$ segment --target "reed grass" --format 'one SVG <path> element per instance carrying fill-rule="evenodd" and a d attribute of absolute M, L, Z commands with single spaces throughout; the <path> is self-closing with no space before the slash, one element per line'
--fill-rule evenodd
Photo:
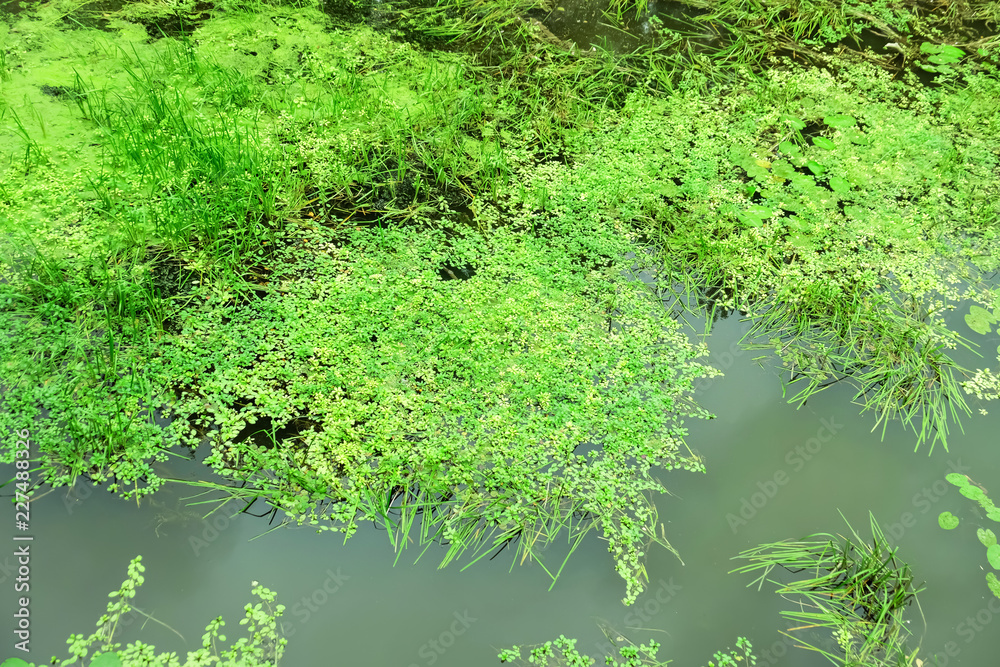
<path fill-rule="evenodd" d="M 863 412 L 873 411 L 876 416 L 875 428 L 882 426 L 883 436 L 889 421 L 898 420 L 917 435 L 915 450 L 930 442 L 930 452 L 939 441 L 946 450 L 951 423 L 961 427 L 961 417 L 972 416 L 958 379 L 970 373 L 951 359 L 944 341 L 951 340 L 971 350 L 969 341 L 889 294 L 836 296 L 832 301 L 817 293 L 815 299 L 806 300 L 805 308 L 789 308 L 784 305 L 760 306 L 755 322 L 742 341 L 750 349 L 773 349 L 786 361 L 790 385 L 805 385 L 787 400 L 801 406 L 811 397 L 826 388 L 843 381 L 858 387 L 854 400 L 861 403 Z M 883 307 L 873 309 L 868 301 L 876 299 Z"/>
<path fill-rule="evenodd" d="M 796 625 L 784 633 L 803 648 L 817 652 L 836 665 L 852 665 L 908 667 L 916 663 L 917 650 L 910 651 L 907 646 L 910 634 L 903 617 L 906 607 L 917 600 L 917 594 L 923 589 L 915 587 L 909 566 L 897 558 L 895 548 L 890 547 L 874 517 L 870 514 L 871 538 L 863 538 L 848 524 L 850 533 L 846 536 L 821 533 L 798 540 L 766 544 L 743 551 L 735 559 L 749 561 L 731 573 L 754 573 L 759 575 L 748 586 L 756 584 L 759 590 L 765 581 L 778 587 L 777 593 L 798 607 L 796 611 L 782 611 L 781 615 Z M 769 577 L 779 568 L 790 574 L 812 574 L 807 578 L 800 578 L 790 583 Z M 820 648 L 821 640 L 805 638 L 815 636 L 815 630 L 826 630 L 820 638 L 834 637 L 840 649 Z"/>

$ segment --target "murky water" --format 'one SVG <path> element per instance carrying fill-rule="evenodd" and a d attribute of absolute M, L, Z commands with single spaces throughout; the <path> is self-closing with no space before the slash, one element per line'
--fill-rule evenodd
<path fill-rule="evenodd" d="M 744 635 L 752 640 L 764 665 L 803 666 L 826 664 L 820 657 L 790 646 L 780 633 L 779 610 L 791 608 L 766 586 L 762 592 L 745 588 L 750 578 L 730 574 L 733 554 L 758 543 L 846 529 L 838 510 L 864 535 L 871 509 L 927 590 L 919 597 L 928 625 L 921 653 L 941 653 L 942 664 L 982 667 L 995 659 L 999 635 L 992 623 L 1000 608 L 985 586 L 985 552 L 973 533 L 983 523 L 973 504 L 942 479 L 950 471 L 966 472 L 989 489 L 997 486 L 1000 457 L 997 442 L 1000 413 L 967 420 L 966 434 L 953 437 L 949 452 L 913 453 L 914 436 L 891 424 L 884 442 L 850 403 L 851 389 L 834 387 L 797 410 L 784 402 L 773 369 L 760 367 L 735 345 L 747 325 L 732 318 L 718 324 L 709 341 L 714 363 L 727 374 L 700 389 L 697 398 L 719 418 L 690 424 L 689 444 L 707 460 L 708 475 L 670 474 L 664 480 L 676 496 L 659 499 L 660 518 L 686 566 L 664 551 L 653 551 L 648 557 L 649 589 L 632 608 L 619 603 L 624 590 L 602 541 L 589 538 L 576 553 L 553 590 L 540 566 L 512 564 L 506 555 L 468 568 L 435 569 L 443 550 L 435 547 L 415 566 L 416 550 L 405 552 L 398 566 L 384 533 L 366 528 L 345 545 L 335 536 L 301 528 L 268 531 L 267 519 L 216 516 L 203 523 L 181 500 L 190 490 L 169 487 L 157 496 L 157 506 L 127 504 L 101 491 L 53 492 L 32 506 L 32 660 L 42 660 L 61 650 L 70 632 L 90 632 L 106 603 L 105 594 L 119 586 L 130 558 L 141 553 L 148 571 L 135 604 L 183 636 L 134 615 L 123 636 L 181 652 L 198 648 L 205 623 L 220 614 L 229 619 L 228 635 L 238 636 L 235 625 L 254 579 L 277 591 L 287 610 L 284 621 L 289 643 L 286 664 L 434 665 L 459 666 L 495 664 L 499 648 L 543 641 L 562 634 L 580 638 L 579 648 L 599 658 L 607 644 L 601 625 L 636 640 L 654 638 L 664 645 L 660 655 L 683 665 L 704 664 L 714 652 Z M 961 517 L 964 525 L 950 534 L 937 527 L 937 515 L 946 509 Z M 1 561 L 0 586 L 11 593 L 14 579 L 12 548 Z M 11 619 L 13 595 L 4 594 L 2 615 Z M 11 508 L 2 535 L 9 540 L 14 513 Z M 563 548 L 556 544 L 544 554 L 554 562 Z M 912 613 L 912 628 L 923 631 L 919 613 Z"/>

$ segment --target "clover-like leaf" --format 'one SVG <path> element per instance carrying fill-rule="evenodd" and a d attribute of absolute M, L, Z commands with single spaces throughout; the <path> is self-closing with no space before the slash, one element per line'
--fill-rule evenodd
<path fill-rule="evenodd" d="M 977 537 L 982 544 L 987 548 L 997 544 L 997 539 L 992 530 L 980 528 L 977 531 Z"/>
<path fill-rule="evenodd" d="M 951 530 L 955 528 L 959 525 L 959 519 L 950 512 L 946 511 L 940 514 L 938 518 L 939 524 L 944 530 Z"/>

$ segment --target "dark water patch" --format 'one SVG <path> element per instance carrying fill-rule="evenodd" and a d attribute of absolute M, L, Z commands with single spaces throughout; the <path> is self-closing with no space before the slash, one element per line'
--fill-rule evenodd
<path fill-rule="evenodd" d="M 140 17 L 129 19 L 144 26 L 151 39 L 159 39 L 165 37 L 177 38 L 189 35 L 203 23 L 212 18 L 212 12 L 215 3 L 205 2 L 197 2 L 192 9 L 184 13 L 179 12 L 153 17 Z"/>
<path fill-rule="evenodd" d="M 454 280 L 459 280 L 463 281 L 468 280 L 477 274 L 473 265 L 467 263 L 462 265 L 459 265 L 446 263 L 438 269 L 438 274 L 443 281 Z"/>

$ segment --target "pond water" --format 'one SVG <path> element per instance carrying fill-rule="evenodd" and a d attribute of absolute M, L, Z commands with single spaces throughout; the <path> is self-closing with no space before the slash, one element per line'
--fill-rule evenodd
<path fill-rule="evenodd" d="M 228 635 L 233 639 L 254 579 L 278 592 L 289 642 L 285 664 L 424 665 L 458 666 L 499 664 L 495 657 L 500 648 L 542 642 L 562 634 L 580 639 L 579 648 L 599 659 L 609 642 L 600 628 L 638 640 L 653 638 L 663 644 L 659 657 L 699 666 L 742 634 L 752 640 L 762 664 L 793 667 L 827 664 L 820 656 L 792 648 L 780 633 L 780 609 L 792 609 L 766 585 L 761 592 L 746 587 L 752 577 L 728 574 L 733 554 L 757 544 L 819 532 L 846 532 L 838 510 L 865 536 L 871 510 L 927 590 L 919 596 L 927 623 L 920 654 L 941 653 L 942 664 L 977 666 L 993 664 L 1000 641 L 994 620 L 1000 609 L 984 585 L 985 551 L 975 538 L 975 526 L 989 524 L 943 477 L 956 469 L 995 491 L 1000 469 L 1000 413 L 973 417 L 945 450 L 913 452 L 914 436 L 892 423 L 883 442 L 850 402 L 850 388 L 834 386 L 798 410 L 784 401 L 775 369 L 760 366 L 736 344 L 749 325 L 733 317 L 718 323 L 708 340 L 714 364 L 727 374 L 700 387 L 697 398 L 719 418 L 690 425 L 689 445 L 706 459 L 708 474 L 671 473 L 663 480 L 675 496 L 658 499 L 660 518 L 685 565 L 663 549 L 648 553 L 649 588 L 632 608 L 621 605 L 624 588 L 603 542 L 589 537 L 576 552 L 553 589 L 539 565 L 513 563 L 506 553 L 468 568 L 435 569 L 443 548 L 433 547 L 417 565 L 417 549 L 404 552 L 397 565 L 385 534 L 367 527 L 348 542 L 304 527 L 270 530 L 267 519 L 217 515 L 204 522 L 185 503 L 192 490 L 169 485 L 142 507 L 84 487 L 50 493 L 32 505 L 32 661 L 62 653 L 70 633 L 90 633 L 106 604 L 105 595 L 119 586 L 131 557 L 142 553 L 147 578 L 134 603 L 173 631 L 133 614 L 122 636 L 180 652 L 197 649 L 206 622 L 220 614 L 229 620 Z M 14 561 L 10 548 L 0 563 L 0 586 L 13 589 Z M 952 510 L 964 523 L 950 534 L 937 527 L 937 514 Z M 174 476 L 193 475 L 196 463 L 170 463 Z M 911 607 L 911 626 L 918 637 L 924 632 L 920 614 Z M 542 556 L 557 563 L 565 549 L 554 544 Z M 5 593 L 0 611 L 9 620 L 15 600 Z M 12 520 L 2 522 L 5 538 L 10 538 Z"/>

